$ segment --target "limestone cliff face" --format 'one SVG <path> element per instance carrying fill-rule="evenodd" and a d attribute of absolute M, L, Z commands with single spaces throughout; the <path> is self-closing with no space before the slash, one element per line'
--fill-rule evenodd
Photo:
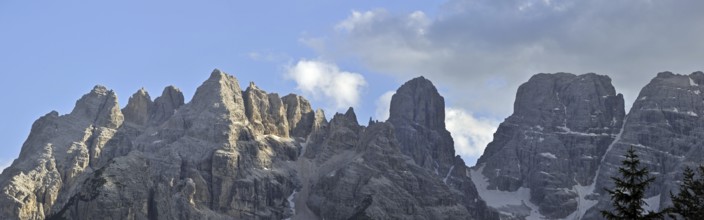
<path fill-rule="evenodd" d="M 497 218 L 496 213 L 488 209 L 483 201 L 479 197 L 476 188 L 469 175 L 468 169 L 463 160 L 455 155 L 454 142 L 449 132 L 445 126 L 445 105 L 444 100 L 430 80 L 418 76 L 402 85 L 392 97 L 388 122 L 394 127 L 394 133 L 398 141 L 401 152 L 413 159 L 416 164 L 443 181 L 451 191 L 451 197 L 467 210 L 473 218 L 484 219 Z"/>
<path fill-rule="evenodd" d="M 30 135 L 24 145 L 19 156 L 12 165 L 0 174 L 0 216 L 4 219 L 43 219 L 52 213 L 53 207 L 62 205 L 68 196 L 62 192 L 73 190 L 74 186 L 83 181 L 83 173 L 91 172 L 103 165 L 101 161 L 105 148 L 123 122 L 123 116 L 119 108 L 116 95 L 111 91 L 101 86 L 96 86 L 93 90 L 77 101 L 76 106 L 70 114 L 61 116 L 56 112 L 52 112 L 44 116 L 35 122 Z"/>
<path fill-rule="evenodd" d="M 649 209 L 661 209 L 672 204 L 668 193 L 677 191 L 677 181 L 681 181 L 684 166 L 695 166 L 704 163 L 704 149 L 702 145 L 702 137 L 704 133 L 704 93 L 704 72 L 695 72 L 689 75 L 680 75 L 669 72 L 661 72 L 647 85 L 643 88 L 630 111 L 624 126 L 622 135 L 613 145 L 602 162 L 596 185 L 596 195 L 600 195 L 598 204 L 587 213 L 586 218 L 596 218 L 598 211 L 608 207 L 608 197 L 602 189 L 606 187 L 612 187 L 613 183 L 609 177 L 617 174 L 617 169 L 621 164 L 621 156 L 625 154 L 626 150 L 633 146 L 641 159 L 642 164 L 648 167 L 652 176 L 656 177 L 655 183 L 651 185 L 645 196 L 649 198 Z"/>
<path fill-rule="evenodd" d="M 153 100 L 143 88 L 133 94 L 124 108 L 120 110 L 115 93 L 99 85 L 79 100 L 70 114 L 60 116 L 57 112 L 52 112 L 36 121 L 18 159 L 0 175 L 0 219 L 332 219 L 365 218 L 380 219 L 491 219 L 499 216 L 486 207 L 469 180 L 467 169 L 461 159 L 455 157 L 451 138 L 443 126 L 444 117 L 429 117 L 443 111 L 442 97 L 435 92 L 434 96 L 423 97 L 413 94 L 415 88 L 399 90 L 399 97 L 413 97 L 396 103 L 420 112 L 400 117 L 401 111 L 394 107 L 394 122 L 374 122 L 367 126 L 360 125 L 352 108 L 328 121 L 321 110 L 314 111 L 307 99 L 293 94 L 281 97 L 251 85 L 243 92 L 236 78 L 215 69 L 206 81 L 199 87 L 189 103 L 184 103 L 183 94 L 173 86 L 166 87 L 160 96 Z M 433 152 L 427 161 L 415 160 L 413 147 L 419 147 L 421 152 Z M 418 85 L 430 91 L 437 91 L 427 79 Z M 398 139 L 400 134 L 404 137 L 424 135 L 412 141 Z M 433 109 L 424 111 L 426 103 L 433 103 Z M 438 142 L 438 147 L 419 144 Z"/>
<path fill-rule="evenodd" d="M 244 93 L 245 110 L 248 118 L 253 125 L 254 131 L 260 134 L 272 134 L 287 138 L 289 135 L 289 126 L 288 124 L 286 110 L 282 101 L 276 93 L 268 94 L 264 91 L 258 88 L 254 83 L 250 83 L 250 85 Z"/>
<path fill-rule="evenodd" d="M 609 77 L 595 74 L 574 75 L 567 73 L 538 74 L 519 87 L 514 106 L 514 113 L 501 123 L 493 139 L 477 162 L 477 170 L 481 169 L 481 178 L 486 178 L 489 184 L 486 189 L 478 189 L 483 192 L 513 192 L 517 194 L 524 189 L 530 189 L 530 194 L 522 208 L 517 208 L 510 205 L 495 205 L 497 209 L 514 214 L 514 217 L 526 216 L 533 211 L 550 218 L 564 218 L 576 212 L 581 203 L 585 203 L 580 187 L 592 184 L 600 163 L 610 145 L 618 135 L 624 119 L 624 101 L 622 95 L 616 93 Z M 536 204 L 531 209 L 531 203 Z"/>

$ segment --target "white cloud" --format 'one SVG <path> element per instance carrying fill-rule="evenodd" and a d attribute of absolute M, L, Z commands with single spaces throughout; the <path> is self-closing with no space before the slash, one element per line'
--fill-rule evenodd
<path fill-rule="evenodd" d="M 359 104 L 361 89 L 366 86 L 366 82 L 364 78 L 361 74 L 343 71 L 341 71 L 337 65 L 319 60 L 304 60 L 300 60 L 294 65 L 287 67 L 286 77 L 294 80 L 297 84 L 297 89 L 301 90 L 305 94 L 313 96 L 313 98 L 321 98 L 325 100 L 332 100 L 328 107 L 335 111 L 357 106 Z"/>
<path fill-rule="evenodd" d="M 379 11 L 373 11 L 361 12 L 353 10 L 348 18 L 338 23 L 335 27 L 336 30 L 340 30 L 351 31 L 357 27 L 365 25 L 372 22 L 381 13 L 385 14 L 385 11 L 377 10 Z"/>
<path fill-rule="evenodd" d="M 446 127 L 451 134 L 454 140 L 456 153 L 462 156 L 470 167 L 475 163 L 477 158 L 482 155 L 486 146 L 492 141 L 494 132 L 496 131 L 498 125 L 498 121 L 484 118 L 476 118 L 470 113 L 462 109 L 448 107 L 446 110 Z"/>
<path fill-rule="evenodd" d="M 388 119 L 390 112 L 390 104 L 392 97 L 395 93 L 395 91 L 388 91 L 382 95 L 378 98 L 376 102 L 375 119 L 380 121 L 384 121 Z"/>

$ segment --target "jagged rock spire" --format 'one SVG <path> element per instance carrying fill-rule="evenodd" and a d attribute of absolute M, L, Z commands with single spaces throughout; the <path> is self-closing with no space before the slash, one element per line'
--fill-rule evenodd
<path fill-rule="evenodd" d="M 126 122 L 132 123 L 138 125 L 145 125 L 149 119 L 150 113 L 153 107 L 153 103 L 147 91 L 143 87 L 130 97 L 127 105 L 122 111 Z"/>
<path fill-rule="evenodd" d="M 390 108 L 389 120 L 393 123 L 405 123 L 403 124 L 414 123 L 419 124 L 430 129 L 445 129 L 445 106 L 444 99 L 439 93 L 431 81 L 421 76 L 413 79 L 403 84 L 392 97 Z"/>
<path fill-rule="evenodd" d="M 150 120 L 152 124 L 159 125 L 165 121 L 173 115 L 180 107 L 184 105 L 184 96 L 182 92 L 177 88 L 173 86 L 168 86 L 164 88 L 161 96 L 156 98 L 153 103 L 153 108 L 150 114 Z"/>

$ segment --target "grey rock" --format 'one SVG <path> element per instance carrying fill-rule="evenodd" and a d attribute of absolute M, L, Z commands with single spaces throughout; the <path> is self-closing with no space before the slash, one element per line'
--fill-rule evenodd
<path fill-rule="evenodd" d="M 481 190 L 496 190 L 514 192 L 521 188 L 530 189 L 530 202 L 537 205 L 541 215 L 551 218 L 564 218 L 576 211 L 581 201 L 576 186 L 587 186 L 592 184 L 601 160 L 611 142 L 615 139 L 621 128 L 625 114 L 623 96 L 616 93 L 608 76 L 592 74 L 576 75 L 566 73 L 538 74 L 519 87 L 514 106 L 514 113 L 501 124 L 494 135 L 494 140 L 489 144 L 480 158 L 475 169 L 482 168 L 482 173 L 488 180 L 490 188 Z M 526 213 L 512 213 L 518 217 Z"/>
<path fill-rule="evenodd" d="M 351 107 L 345 114 L 336 114 L 325 129 L 315 132 L 311 136 L 315 136 L 317 132 L 324 132 L 327 139 L 309 141 L 307 147 L 317 168 L 312 176 L 310 192 L 306 195 L 306 207 L 323 219 L 492 219 L 491 216 L 482 216 L 477 214 L 477 210 L 468 210 L 459 196 L 431 171 L 418 166 L 411 158 L 401 152 L 399 143 L 395 136 L 394 126 L 389 123 L 379 122 L 366 127 L 358 125 L 354 112 Z M 466 172 L 457 174 L 466 177 Z M 471 184 L 471 182 L 456 181 Z"/>
<path fill-rule="evenodd" d="M 442 172 L 446 172 L 454 161 L 455 154 L 454 149 L 454 144 L 451 135 L 445 128 L 445 110 L 444 99 L 437 91 L 434 85 L 428 80 L 423 77 L 417 77 L 403 84 L 392 97 L 388 122 L 394 125 L 397 137 L 401 143 L 401 151 L 413 158 L 417 164 L 428 169 L 438 169 Z"/>
<path fill-rule="evenodd" d="M 252 82 L 243 94 L 244 98 L 245 110 L 247 117 L 252 124 L 256 133 L 261 134 L 272 134 L 284 137 L 289 137 L 289 129 L 286 111 L 282 102 L 277 93 L 268 94 L 264 91 L 260 89 Z"/>
<path fill-rule="evenodd" d="M 316 114 L 312 109 L 310 103 L 304 98 L 300 96 L 293 94 L 289 94 L 282 98 L 286 111 L 286 116 L 288 120 L 289 130 L 289 134 L 294 137 L 299 137 L 306 138 L 312 131 L 316 118 Z"/>
<path fill-rule="evenodd" d="M 150 113 L 153 107 L 153 103 L 149 95 L 146 90 L 142 88 L 130 97 L 127 106 L 121 111 L 124 116 L 124 121 L 128 123 L 132 123 L 136 125 L 144 125 L 149 121 Z"/>
<path fill-rule="evenodd" d="M 695 166 L 704 163 L 704 148 L 701 147 L 704 134 L 704 96 L 702 92 L 704 88 L 704 72 L 695 72 L 689 75 L 681 75 L 668 72 L 661 72 L 643 88 L 630 111 L 623 128 L 623 133 L 613 145 L 602 162 L 595 187 L 600 202 L 586 213 L 585 218 L 599 218 L 598 211 L 609 207 L 608 196 L 602 188 L 613 187 L 613 181 L 608 177 L 617 175 L 617 169 L 627 149 L 633 146 L 641 160 L 641 164 L 648 167 L 652 176 L 656 177 L 656 181 L 650 186 L 645 196 L 649 198 L 655 198 L 650 205 L 663 209 L 671 204 L 669 196 L 670 192 L 676 193 L 678 185 L 677 181 L 681 180 L 684 166 Z"/>
<path fill-rule="evenodd" d="M 152 124 L 156 125 L 160 125 L 172 116 L 184 103 L 184 97 L 181 91 L 177 88 L 173 86 L 167 86 L 163 91 L 161 96 L 156 98 L 153 103 L 153 107 L 150 113 L 149 120 Z"/>
<path fill-rule="evenodd" d="M 498 214 L 487 207 L 485 203 L 480 199 L 475 186 L 468 174 L 466 165 L 455 153 L 453 139 L 445 127 L 445 108 L 444 99 L 437 91 L 432 82 L 421 76 L 413 79 L 403 84 L 392 97 L 390 108 L 390 116 L 387 122 L 394 126 L 394 134 L 398 141 L 401 152 L 413 159 L 414 163 L 431 173 L 448 186 L 451 193 L 449 196 L 469 213 L 465 218 L 484 219 L 498 219 Z"/>
<path fill-rule="evenodd" d="M 313 111 L 309 102 L 300 96 L 290 95 L 280 99 L 277 94 L 269 94 L 252 85 L 242 92 L 236 78 L 216 69 L 197 90 L 191 102 L 184 104 L 182 92 L 173 87 L 167 87 L 161 96 L 152 102 L 146 91 L 142 90 L 133 95 L 125 108 L 120 110 L 115 93 L 99 85 L 79 100 L 71 114 L 61 116 L 56 112 L 51 112 L 36 121 L 18 159 L 0 175 L 0 219 L 284 219 L 337 219 L 360 218 L 383 219 L 497 219 L 499 214 L 487 208 L 471 182 L 467 168 L 461 158 L 455 157 L 451 138 L 444 127 L 444 118 L 427 115 L 445 111 L 442 99 L 429 81 L 410 82 L 398 92 L 397 104 L 418 112 L 404 115 L 397 107 L 393 122 L 375 122 L 366 127 L 359 125 L 353 108 L 343 114 L 337 113 L 329 123 L 322 110 Z M 413 158 L 414 146 L 431 155 L 423 166 Z M 424 92 L 435 91 L 430 97 L 414 93 L 417 88 Z M 398 139 L 400 133 L 403 137 L 418 136 L 410 141 Z"/>
<path fill-rule="evenodd" d="M 56 112 L 52 112 L 42 117 L 33 124 L 31 132 L 21 151 L 19 156 L 8 169 L 4 170 L 0 177 L 0 219 L 44 219 L 51 213 L 52 207 L 62 205 L 66 202 L 68 195 L 61 192 L 69 191 L 82 180 L 82 175 L 86 172 L 90 172 L 98 165 L 97 161 L 101 156 L 107 142 L 114 136 L 116 129 L 122 125 L 123 117 L 119 108 L 116 95 L 111 91 L 102 86 L 97 86 L 90 92 L 77 101 L 76 106 L 70 114 L 61 116 Z"/>

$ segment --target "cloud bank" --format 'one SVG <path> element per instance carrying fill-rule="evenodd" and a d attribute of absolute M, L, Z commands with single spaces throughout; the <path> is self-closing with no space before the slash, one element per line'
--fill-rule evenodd
<path fill-rule="evenodd" d="M 420 11 L 404 14 L 396 14 L 383 9 L 353 12 L 334 26 L 332 36 L 310 39 L 319 55 L 331 58 L 355 60 L 374 72 L 389 74 L 405 79 L 419 75 L 429 76 L 448 87 L 446 96 L 454 102 L 453 106 L 469 109 L 473 112 L 498 118 L 506 117 L 511 111 L 516 88 L 533 74 L 541 72 L 571 72 L 577 74 L 592 72 L 610 75 L 619 92 L 625 93 L 627 99 L 634 99 L 640 89 L 658 72 L 666 70 L 687 73 L 704 68 L 701 61 L 704 57 L 704 13 L 699 12 L 704 6 L 704 1 L 694 0 L 670 1 L 595 0 L 591 1 L 571 0 L 453 0 L 445 3 L 432 16 Z"/>

